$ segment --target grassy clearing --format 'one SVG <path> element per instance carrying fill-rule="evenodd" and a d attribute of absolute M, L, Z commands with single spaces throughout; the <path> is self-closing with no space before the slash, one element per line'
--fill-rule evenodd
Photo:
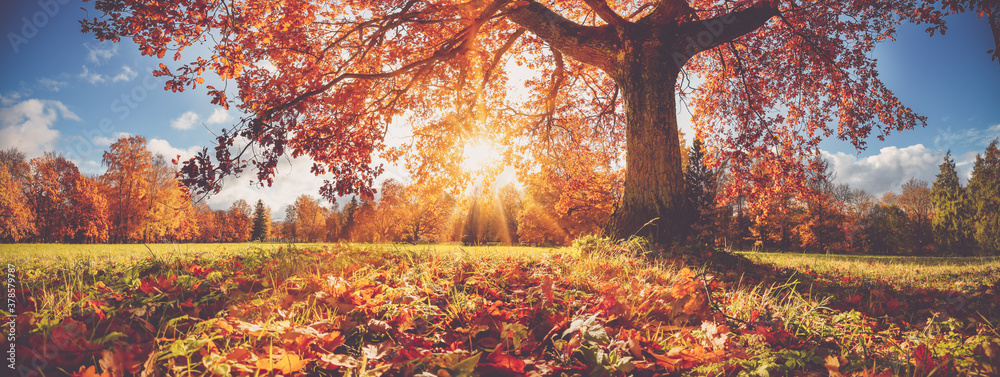
<path fill-rule="evenodd" d="M 17 331 L 23 346 L 19 367 L 49 375 L 95 373 L 114 375 L 145 372 L 172 375 L 401 375 L 446 376 L 499 375 L 722 375 L 761 376 L 830 374 L 901 376 L 998 375 L 1000 347 L 996 260 L 864 258 L 782 254 L 744 254 L 750 259 L 720 258 L 712 268 L 680 268 L 664 260 L 646 258 L 637 246 L 592 248 L 465 247 L 457 245 L 343 245 L 215 244 L 211 245 L 90 245 L 2 245 L 0 255 L 17 259 L 21 284 Z"/>
<path fill-rule="evenodd" d="M 973 287 L 1000 279 L 1000 257 L 903 257 L 807 254 L 787 253 L 741 253 L 756 262 L 769 264 L 781 268 L 791 268 L 803 273 L 809 273 L 858 280 L 884 281 L 902 290 L 933 289 L 961 289 L 965 287 Z"/>
<path fill-rule="evenodd" d="M 177 244 L 95 244 L 91 245 L 69 244 L 0 244 L 0 258 L 6 261 L 17 261 L 32 262 L 45 259 L 108 258 L 140 259 L 152 256 L 161 257 L 175 255 L 196 255 L 222 253 L 238 253 L 253 250 L 275 250 L 279 248 L 293 246 L 300 249 L 315 249 L 339 245 L 328 243 L 295 243 L 297 244 L 252 242 L 246 243 Z M 556 252 L 559 248 L 551 248 L 516 246 L 465 246 L 458 244 L 368 244 L 352 246 L 368 246 L 386 250 L 416 252 L 469 252 L 478 255 L 491 255 L 516 257 L 533 255 L 537 253 Z"/>

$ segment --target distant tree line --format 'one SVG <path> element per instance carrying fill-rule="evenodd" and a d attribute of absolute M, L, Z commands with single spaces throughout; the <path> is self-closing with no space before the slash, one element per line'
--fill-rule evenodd
<path fill-rule="evenodd" d="M 30 160 L 21 152 L 15 149 L 0 151 L 0 242 L 114 243 L 195 242 L 239 242 L 255 239 L 267 239 L 270 227 L 270 210 L 259 201 L 254 209 L 245 200 L 236 200 L 228 210 L 212 210 L 205 203 L 193 201 L 188 192 L 177 180 L 174 165 L 161 156 L 150 153 L 142 136 L 120 138 L 103 154 L 102 163 L 107 169 L 103 175 L 93 177 L 82 174 L 74 163 L 62 156 L 50 153 Z"/>
<path fill-rule="evenodd" d="M 226 210 L 212 210 L 203 202 L 194 201 L 177 181 L 173 164 L 147 150 L 145 138 L 136 136 L 118 139 L 102 157 L 107 172 L 93 178 L 80 173 L 75 164 L 63 157 L 49 153 L 29 161 L 15 149 L 0 152 L 0 242 L 243 242 L 253 240 L 292 242 L 460 242 L 471 245 L 500 244 L 565 245 L 581 235 L 599 234 L 611 217 L 622 190 L 621 170 L 593 167 L 606 165 L 587 160 L 586 154 L 564 156 L 544 164 L 520 184 L 483 185 L 459 195 L 429 184 L 405 184 L 392 178 L 383 182 L 377 196 L 369 201 L 355 197 L 341 207 L 336 203 L 326 205 L 310 195 L 302 195 L 286 208 L 284 220 L 272 220 L 272 209 L 259 200 L 252 206 L 240 198 Z M 920 255 L 1000 255 L 1000 153 L 995 139 L 976 159 L 968 185 L 961 185 L 951 153 L 946 154 L 934 183 L 912 179 L 904 184 L 899 193 L 888 192 L 879 199 L 863 190 L 833 183 L 826 161 L 813 160 L 818 172 L 807 181 L 809 195 L 778 197 L 766 202 L 749 203 L 741 192 L 727 192 L 724 162 L 708 168 L 701 142 L 696 140 L 685 156 L 686 203 L 677 215 L 690 224 L 687 242 L 745 250 L 790 251 Z M 776 174 L 773 182 L 761 182 L 757 185 L 782 184 Z"/>
<path fill-rule="evenodd" d="M 1000 152 L 995 139 L 976 159 L 971 176 L 966 187 L 961 185 L 951 153 L 947 153 L 934 182 L 911 179 L 902 185 L 900 193 L 888 192 L 879 199 L 863 190 L 832 182 L 826 162 L 819 160 L 814 161 L 823 173 L 814 175 L 809 182 L 812 194 L 801 198 L 781 197 L 763 206 L 751 206 L 738 194 L 721 204 L 713 200 L 725 184 L 726 177 L 718 172 L 723 169 L 708 169 L 700 166 L 703 159 L 697 144 L 692 148 L 687 169 L 689 207 L 692 211 L 692 238 L 718 246 L 729 246 L 742 250 L 795 251 L 908 255 L 1000 255 Z"/>

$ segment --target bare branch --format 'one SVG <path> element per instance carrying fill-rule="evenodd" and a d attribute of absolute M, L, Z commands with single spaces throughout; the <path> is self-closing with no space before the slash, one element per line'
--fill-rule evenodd
<path fill-rule="evenodd" d="M 527 30 L 523 28 L 520 28 L 511 35 L 494 55 L 491 60 L 490 65 L 486 68 L 480 88 L 480 90 L 483 90 L 491 77 L 493 72 L 503 55 L 510 50 L 514 44 Z"/>

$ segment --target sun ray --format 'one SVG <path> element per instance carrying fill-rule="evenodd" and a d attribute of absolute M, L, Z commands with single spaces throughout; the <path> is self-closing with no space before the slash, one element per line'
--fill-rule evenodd
<path fill-rule="evenodd" d="M 484 139 L 476 139 L 465 145 L 463 152 L 463 159 L 462 164 L 463 170 L 468 172 L 483 171 L 500 163 L 503 159 L 499 147 L 491 141 Z"/>

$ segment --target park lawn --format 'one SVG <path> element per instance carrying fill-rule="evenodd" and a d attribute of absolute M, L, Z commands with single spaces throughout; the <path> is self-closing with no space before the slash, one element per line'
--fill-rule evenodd
<path fill-rule="evenodd" d="M 152 256 L 163 257 L 174 255 L 182 256 L 205 255 L 246 252 L 252 250 L 265 250 L 272 251 L 284 247 L 293 246 L 300 249 L 312 249 L 328 247 L 338 244 L 324 243 L 298 243 L 292 244 L 276 242 L 248 242 L 246 243 L 170 243 L 146 244 L 0 244 L 0 258 L 11 263 L 23 262 L 32 263 L 47 259 L 76 259 L 85 258 L 137 260 Z M 460 244 L 417 244 L 402 243 L 398 244 L 365 244 L 365 246 L 372 246 L 388 250 L 425 251 L 447 251 L 460 249 L 476 253 L 499 254 L 514 256 L 534 254 L 538 250 L 555 250 L 551 248 L 545 248 L 521 246 L 464 246 Z"/>
<path fill-rule="evenodd" d="M 46 375 L 126 375 L 130 373 L 181 375 L 393 375 L 454 376 L 489 375 L 898 375 L 903 376 L 996 375 L 1000 369 L 1000 342 L 997 286 L 1000 264 L 996 259 L 868 258 L 790 254 L 718 254 L 703 266 L 683 266 L 611 246 L 585 252 L 573 248 L 463 247 L 458 245 L 252 244 L 190 245 L 1 245 L 0 254 L 14 266 L 18 300 L 16 308 L 17 368 Z"/>
<path fill-rule="evenodd" d="M 741 254 L 757 262 L 767 263 L 781 268 L 791 268 L 806 274 L 815 274 L 861 281 L 870 280 L 883 280 L 898 288 L 906 290 L 932 289 L 961 291 L 968 287 L 974 287 L 1000 279 L 1000 257 L 948 257 L 900 256 L 831 255 L 795 253 L 755 253 L 747 252 Z"/>

